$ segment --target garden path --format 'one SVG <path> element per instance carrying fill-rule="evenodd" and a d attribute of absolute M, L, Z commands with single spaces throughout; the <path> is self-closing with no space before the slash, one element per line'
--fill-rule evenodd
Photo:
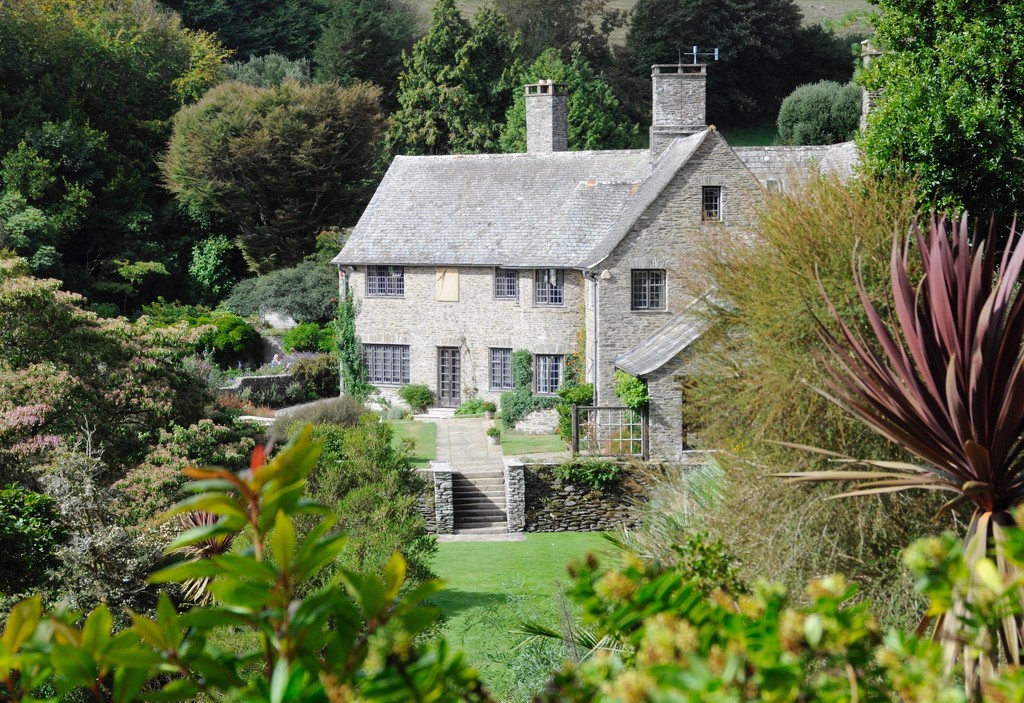
<path fill-rule="evenodd" d="M 502 470 L 504 465 L 502 446 L 488 444 L 485 432 L 487 428 L 494 425 L 494 421 L 481 418 L 440 418 L 424 416 L 417 418 L 435 423 L 437 430 L 437 445 L 436 460 L 450 463 L 453 471 L 461 473 L 483 470 Z"/>

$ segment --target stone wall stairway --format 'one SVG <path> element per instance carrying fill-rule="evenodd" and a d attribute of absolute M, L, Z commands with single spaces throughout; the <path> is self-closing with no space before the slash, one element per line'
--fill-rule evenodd
<path fill-rule="evenodd" d="M 454 509 L 454 526 L 456 534 L 485 534 L 504 533 L 508 531 L 504 478 L 502 469 L 483 469 L 452 472 L 452 486 Z"/>

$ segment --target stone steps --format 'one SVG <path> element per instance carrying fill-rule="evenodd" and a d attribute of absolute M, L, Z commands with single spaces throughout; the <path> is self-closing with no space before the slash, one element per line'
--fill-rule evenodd
<path fill-rule="evenodd" d="M 507 531 L 507 517 L 505 499 L 504 475 L 502 470 L 486 469 L 485 470 L 456 472 L 452 474 L 452 496 L 454 512 L 454 523 L 456 531 L 486 529 L 497 531 Z"/>
<path fill-rule="evenodd" d="M 486 535 L 507 534 L 508 531 L 507 522 L 494 522 L 496 523 L 482 524 L 471 527 L 460 527 L 455 530 L 455 535 Z"/>

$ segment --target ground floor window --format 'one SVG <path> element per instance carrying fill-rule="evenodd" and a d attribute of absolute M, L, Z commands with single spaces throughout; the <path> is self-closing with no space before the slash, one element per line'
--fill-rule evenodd
<path fill-rule="evenodd" d="M 490 388 L 493 390 L 509 390 L 513 388 L 512 364 L 511 360 L 512 356 L 512 348 L 491 348 L 490 377 Z"/>
<path fill-rule="evenodd" d="M 367 369 L 368 381 L 375 385 L 401 385 L 410 383 L 410 354 L 408 345 L 364 344 L 362 348 L 364 362 Z"/>
<path fill-rule="evenodd" d="M 553 394 L 560 386 L 561 374 L 563 357 L 560 355 L 541 355 L 539 354 L 535 356 L 535 381 L 536 393 L 541 394 Z"/>

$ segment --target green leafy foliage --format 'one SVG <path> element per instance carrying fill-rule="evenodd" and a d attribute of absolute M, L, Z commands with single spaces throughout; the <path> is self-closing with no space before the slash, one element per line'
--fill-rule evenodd
<path fill-rule="evenodd" d="M 399 397 L 409 405 L 413 412 L 423 412 L 434 403 L 434 393 L 426 385 L 420 384 L 408 384 L 401 387 L 398 392 Z"/>
<path fill-rule="evenodd" d="M 351 293 L 350 291 L 338 305 L 334 326 L 341 369 L 342 392 L 360 401 L 364 401 L 373 389 L 369 382 L 366 368 L 362 356 L 361 344 L 355 330 L 355 306 Z"/>
<path fill-rule="evenodd" d="M 769 199 L 761 216 L 757 243 L 723 242 L 720 250 L 703 261 L 714 277 L 719 304 L 708 306 L 708 330 L 693 352 L 702 360 L 685 389 L 684 418 L 690 428 L 698 428 L 698 447 L 722 450 L 715 455 L 727 478 L 719 507 L 699 512 L 705 524 L 741 559 L 747 575 L 771 578 L 796 591 L 813 575 L 842 571 L 851 575 L 888 624 L 916 625 L 921 606 L 897 556 L 907 544 L 935 529 L 934 514 L 942 501 L 891 496 L 859 499 L 855 510 L 826 499 L 837 492 L 825 486 L 794 491 L 769 474 L 805 468 L 825 468 L 827 459 L 780 447 L 775 440 L 829 448 L 853 455 L 902 460 L 903 456 L 813 390 L 824 382 L 824 367 L 817 361 L 825 351 L 814 318 L 827 319 L 827 308 L 818 288 L 817 275 L 831 298 L 839 302 L 854 329 L 870 335 L 866 318 L 859 314 L 851 261 L 861 261 L 864 282 L 872 299 L 881 304 L 885 298 L 894 223 L 910 221 L 916 198 L 907 184 L 881 182 L 867 178 L 846 185 L 831 177 L 810 180 L 805 189 Z M 752 509 L 760 515 L 758 530 L 751 530 L 746 519 Z"/>
<path fill-rule="evenodd" d="M 646 406 L 649 401 L 649 395 L 647 385 L 644 381 L 621 370 L 616 370 L 614 376 L 614 393 L 628 409 L 637 410 Z"/>
<path fill-rule="evenodd" d="M 331 398 L 338 395 L 340 387 L 339 365 L 335 356 L 331 354 L 317 354 L 316 356 L 297 359 L 289 366 L 288 370 L 304 388 L 310 399 Z"/>
<path fill-rule="evenodd" d="M 327 0 L 285 0 L 281 2 L 242 0 L 166 0 L 165 4 L 177 12 L 186 26 L 216 34 L 225 45 L 243 59 L 278 54 L 291 59 L 306 57 L 319 36 L 330 4 Z"/>
<path fill-rule="evenodd" d="M 500 398 L 500 403 L 503 422 L 507 428 L 512 429 L 527 414 L 535 410 L 557 407 L 560 398 L 549 396 L 534 396 L 533 391 L 533 356 L 528 350 L 515 350 L 512 355 L 512 373 L 514 390 L 503 393 Z"/>
<path fill-rule="evenodd" d="M 505 17 L 489 6 L 482 6 L 472 25 L 463 18 L 453 0 L 440 0 L 434 5 L 430 30 L 404 58 L 404 69 L 399 78 L 398 109 L 392 116 L 384 150 L 389 154 L 437 154 L 497 152 L 500 126 L 513 97 L 510 78 L 518 73 L 515 63 L 516 45 Z"/>
<path fill-rule="evenodd" d="M 477 398 L 472 398 L 462 403 L 456 410 L 454 415 L 459 416 L 475 415 L 487 412 L 495 412 L 498 408 L 493 402 L 487 401 Z"/>
<path fill-rule="evenodd" d="M 626 11 L 620 8 L 610 8 L 610 0 L 569 0 L 560 4 L 557 11 L 552 11 L 552 6 L 544 0 L 496 0 L 495 6 L 507 19 L 512 31 L 520 33 L 523 56 L 531 61 L 554 47 L 566 61 L 574 54 L 578 53 L 583 61 L 600 70 L 612 66 L 613 58 L 610 34 L 625 24 L 627 17 Z"/>
<path fill-rule="evenodd" d="M 282 339 L 282 346 L 285 352 L 332 352 L 335 346 L 334 331 L 328 327 L 322 327 L 316 323 L 301 323 L 287 332 Z"/>
<path fill-rule="evenodd" d="M 554 470 L 555 476 L 560 480 L 596 489 L 602 491 L 615 484 L 621 479 L 623 472 L 623 467 L 615 462 L 577 459 L 558 465 Z"/>
<path fill-rule="evenodd" d="M 330 322 L 334 316 L 338 290 L 337 268 L 327 263 L 313 260 L 308 260 L 289 268 L 279 269 L 257 277 L 238 282 L 220 305 L 224 308 L 245 317 L 274 312 L 286 314 L 299 323 L 312 322 L 323 324 Z"/>
<path fill-rule="evenodd" d="M 188 275 L 196 300 L 206 304 L 214 304 L 226 295 L 237 280 L 239 272 L 234 260 L 239 258 L 237 248 L 224 235 L 215 235 L 201 241 L 192 248 L 191 259 L 188 268 Z"/>
<path fill-rule="evenodd" d="M 37 407 L 39 417 L 30 428 L 35 436 L 74 437 L 83 421 L 95 429 L 93 441 L 107 450 L 110 463 L 120 467 L 138 459 L 148 441 L 155 440 L 159 429 L 173 421 L 187 425 L 197 420 L 209 398 L 204 381 L 184 368 L 180 363 L 195 342 L 195 336 L 181 326 L 154 328 L 143 322 L 131 323 L 123 318 L 101 319 L 82 309 L 84 301 L 80 296 L 59 291 L 60 281 L 37 279 L 26 275 L 27 265 L 18 258 L 0 258 L 0 386 L 6 390 L 0 402 L 0 412 L 7 413 L 21 407 Z"/>
<path fill-rule="evenodd" d="M 417 18 L 407 3 L 402 0 L 334 0 L 330 14 L 314 52 L 317 78 L 322 81 L 333 80 L 345 85 L 360 81 L 367 81 L 383 87 L 388 103 L 394 102 L 394 92 L 402 66 L 403 53 L 411 49 L 417 34 Z"/>
<path fill-rule="evenodd" d="M 230 63 L 225 66 L 223 71 L 225 78 L 261 88 L 269 88 L 280 85 L 288 80 L 303 85 L 307 85 L 311 82 L 309 62 L 304 59 L 298 59 L 292 60 L 279 54 L 272 54 L 260 56 L 251 56 L 246 62 Z"/>
<path fill-rule="evenodd" d="M 175 116 L 172 136 L 161 166 L 168 186 L 179 202 L 199 222 L 218 222 L 239 232 L 239 245 L 251 270 L 258 273 L 293 266 L 315 251 L 317 231 L 353 223 L 372 192 L 384 119 L 379 103 L 380 89 L 364 83 L 343 87 L 333 83 L 304 86 L 290 81 L 267 89 L 227 81 L 208 92 L 198 104 L 184 108 Z"/>
<path fill-rule="evenodd" d="M 558 423 L 558 434 L 565 441 L 571 440 L 572 434 L 572 405 L 586 406 L 593 402 L 593 384 L 577 384 L 560 388 L 555 392 L 561 401 L 556 407 L 559 416 Z"/>
<path fill-rule="evenodd" d="M 639 145 L 639 130 L 637 125 L 629 120 L 605 78 L 596 74 L 580 53 L 574 53 L 570 63 L 565 63 L 557 49 L 549 49 L 541 54 L 531 66 L 518 75 L 517 85 L 531 84 L 543 79 L 564 83 L 568 85 L 568 103 L 569 149 L 574 150 L 592 150 L 633 148 Z M 506 119 L 501 135 L 501 149 L 508 152 L 526 152 L 526 119 L 525 96 L 522 90 L 514 91 L 514 100 L 506 115 Z"/>
<path fill-rule="evenodd" d="M 11 485 L 0 490 L 0 551 L 5 555 L 0 567 L 0 599 L 16 594 L 29 592 L 35 586 L 45 580 L 47 570 L 56 566 L 56 546 L 67 537 L 67 529 L 62 521 L 54 499 L 44 494 L 36 493 L 18 485 Z"/>
<path fill-rule="evenodd" d="M 1019 0 L 975 6 L 952 0 L 929 3 L 910 3 L 880 0 L 873 41 L 884 52 L 862 76 L 866 87 L 883 92 L 870 118 L 863 142 L 866 163 L 876 174 L 916 176 L 919 180 L 922 199 L 932 207 L 965 209 L 978 216 L 995 212 L 1008 218 L 1024 204 L 1024 163 L 1018 158 L 1024 148 L 1024 117 L 1019 108 L 1024 98 L 1024 4 Z"/>
<path fill-rule="evenodd" d="M 861 88 L 854 83 L 843 85 L 834 81 L 822 81 L 817 83 L 800 86 L 785 98 L 780 108 L 777 121 L 778 133 L 783 143 L 793 145 L 831 144 L 852 139 L 858 129 L 862 106 Z"/>
<path fill-rule="evenodd" d="M 195 318 L 192 322 L 193 326 L 205 328 L 212 326 L 208 331 L 203 332 L 197 343 L 197 348 L 209 353 L 218 365 L 229 368 L 238 365 L 255 363 L 262 357 L 262 341 L 260 335 L 251 324 L 239 316 L 229 313 L 215 311 Z"/>
<path fill-rule="evenodd" d="M 216 81 L 226 52 L 211 34 L 184 29 L 176 18 L 155 0 L 116 0 L 100 3 L 68 0 L 44 3 L 4 3 L 0 10 L 0 179 L 0 240 L 27 258 L 35 273 L 62 278 L 70 289 L 122 303 L 125 283 L 116 273 L 114 260 L 155 261 L 165 264 L 172 276 L 139 291 L 144 301 L 173 290 L 183 294 L 184 270 L 197 233 L 177 218 L 152 163 L 165 146 L 171 118 L 183 103 L 195 100 Z"/>
<path fill-rule="evenodd" d="M 170 544 L 172 550 L 247 530 L 251 539 L 249 548 L 207 559 L 187 560 L 161 570 L 151 578 L 155 583 L 175 583 L 207 577 L 217 604 L 179 612 L 166 594 L 161 596 L 152 617 L 132 612 L 130 629 L 116 629 L 110 607 L 101 604 L 84 618 L 62 612 L 44 612 L 38 596 L 15 605 L 0 637 L 0 680 L 7 698 L 15 703 L 31 699 L 30 693 L 51 676 L 55 687 L 54 701 L 71 692 L 110 689 L 109 701 L 134 701 L 158 691 L 161 700 L 187 701 L 199 695 L 263 701 L 318 702 L 357 695 L 364 700 L 490 700 L 474 673 L 441 642 L 425 646 L 413 643 L 435 621 L 437 612 L 422 605 L 439 587 L 433 581 L 407 588 L 407 561 L 395 554 L 379 574 L 342 570 L 337 578 L 318 585 L 315 579 L 343 552 L 347 538 L 336 530 L 335 513 L 302 496 L 306 479 L 315 468 L 322 448 L 310 442 L 308 430 L 267 463 L 260 448 L 254 454 L 251 471 L 241 474 L 215 469 L 189 469 L 190 476 L 198 480 L 193 496 L 171 510 L 170 515 L 204 510 L 219 517 L 216 522 L 187 531 Z M 211 644 L 215 637 L 240 626 L 260 635 L 232 650 Z"/>
<path fill-rule="evenodd" d="M 731 126 L 776 116 L 783 98 L 799 85 L 825 79 L 847 82 L 853 75 L 853 59 L 848 41 L 818 27 L 801 27 L 801 8 L 792 0 L 774 0 L 751 3 L 740 0 L 638 0 L 634 7 L 626 40 L 626 59 L 634 76 L 648 82 L 652 65 L 687 62 L 686 51 L 696 44 L 703 51 L 719 48 L 720 61 L 710 63 L 707 82 L 707 115 L 709 122 L 723 126 Z"/>

